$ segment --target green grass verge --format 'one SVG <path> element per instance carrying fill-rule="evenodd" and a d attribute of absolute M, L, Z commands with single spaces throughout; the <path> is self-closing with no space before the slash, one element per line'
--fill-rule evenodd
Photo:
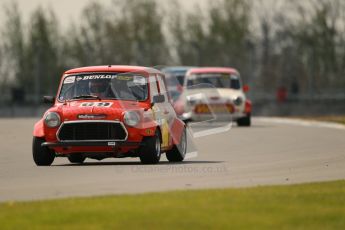
<path fill-rule="evenodd" d="M 34 202 L 9 202 L 0 204 L 0 229 L 7 229 L 188 229 L 287 229 L 345 229 L 345 181 L 283 186 L 273 186 L 253 188 L 183 191 L 137 195 L 129 195 L 66 199 Z"/>

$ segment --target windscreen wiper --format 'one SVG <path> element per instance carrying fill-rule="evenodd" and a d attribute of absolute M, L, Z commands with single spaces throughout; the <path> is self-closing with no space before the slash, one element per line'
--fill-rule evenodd
<path fill-rule="evenodd" d="M 96 99 L 100 100 L 102 99 L 98 96 L 94 95 L 78 95 L 80 96 L 76 96 L 71 99 Z"/>

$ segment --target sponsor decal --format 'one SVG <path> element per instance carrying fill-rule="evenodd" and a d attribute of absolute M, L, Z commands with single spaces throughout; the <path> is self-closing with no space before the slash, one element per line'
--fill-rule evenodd
<path fill-rule="evenodd" d="M 136 84 L 142 85 L 147 83 L 146 82 L 145 77 L 144 77 L 140 75 L 125 75 L 107 74 L 92 74 L 94 75 L 90 75 L 72 76 L 66 77 L 64 81 L 64 84 L 68 84 L 76 82 L 75 81 L 80 82 L 78 81 L 96 80 L 103 79 L 114 80 L 112 79 L 127 81 L 133 81 L 135 85 Z"/>
<path fill-rule="evenodd" d="M 83 102 L 85 103 L 81 103 L 80 106 L 81 107 L 111 107 L 113 103 L 109 102 Z"/>
<path fill-rule="evenodd" d="M 137 85 L 145 85 L 146 83 L 146 81 L 144 77 L 140 76 L 134 76 L 133 83 Z"/>
<path fill-rule="evenodd" d="M 70 77 L 66 77 L 63 83 L 64 84 L 71 84 L 75 82 L 76 77 L 74 76 L 68 76 Z"/>
<path fill-rule="evenodd" d="M 107 116 L 104 114 L 80 114 L 79 116 L 78 114 L 78 119 L 105 119 Z"/>
<path fill-rule="evenodd" d="M 96 75 L 89 75 L 79 76 L 77 77 L 77 81 L 86 80 L 90 80 L 107 79 L 111 79 L 109 80 L 117 78 L 117 75 L 111 74 L 98 74 Z"/>
<path fill-rule="evenodd" d="M 78 81 L 84 80 L 83 79 L 83 77 L 78 76 L 76 79 Z"/>
<path fill-rule="evenodd" d="M 75 82 L 76 81 L 80 82 L 78 81 L 94 80 L 105 79 L 112 80 L 114 79 L 119 80 L 130 81 L 134 81 L 135 84 L 145 84 L 145 78 L 142 76 L 137 76 L 123 75 L 105 74 L 99 74 L 97 75 L 93 75 L 75 76 L 70 76 L 65 78 L 64 83 L 65 84 L 70 84 Z"/>
<path fill-rule="evenodd" d="M 119 77 L 118 75 L 116 79 L 118 80 L 129 81 L 133 80 L 133 76 L 125 75 L 119 75 Z"/>
<path fill-rule="evenodd" d="M 147 135 L 152 135 L 153 134 L 153 130 L 149 129 L 146 129 L 145 131 Z"/>
<path fill-rule="evenodd" d="M 231 75 L 231 79 L 234 80 L 239 80 L 239 76 L 235 75 Z"/>

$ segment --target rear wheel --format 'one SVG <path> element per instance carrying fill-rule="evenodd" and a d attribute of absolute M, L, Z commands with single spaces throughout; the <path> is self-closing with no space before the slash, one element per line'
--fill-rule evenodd
<path fill-rule="evenodd" d="M 85 161 L 86 157 L 85 158 L 82 154 L 76 153 L 74 154 L 72 154 L 68 156 L 68 160 L 72 163 L 81 164 Z"/>
<path fill-rule="evenodd" d="M 159 163 L 161 155 L 161 138 L 159 130 L 157 128 L 155 135 L 151 137 L 145 137 L 143 140 L 143 145 L 140 150 L 140 159 L 143 164 L 155 164 Z"/>
<path fill-rule="evenodd" d="M 45 141 L 44 139 L 35 137 L 33 139 L 32 151 L 33 155 L 33 159 L 36 165 L 39 166 L 50 166 L 53 162 L 55 158 L 55 152 L 47 147 L 43 147 L 41 146 Z"/>
<path fill-rule="evenodd" d="M 187 142 L 186 129 L 184 129 L 181 135 L 181 137 L 178 145 L 174 145 L 174 147 L 170 150 L 166 152 L 166 156 L 169 161 L 172 162 L 182 162 L 184 159 L 186 154 L 187 148 Z"/>
<path fill-rule="evenodd" d="M 239 119 L 237 121 L 238 126 L 243 127 L 247 127 L 251 126 L 251 114 L 247 114 L 247 116 Z"/>

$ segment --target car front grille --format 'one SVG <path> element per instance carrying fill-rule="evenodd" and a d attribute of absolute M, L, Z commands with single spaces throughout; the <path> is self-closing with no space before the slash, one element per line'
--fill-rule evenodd
<path fill-rule="evenodd" d="M 86 141 L 90 140 L 97 141 L 97 140 L 101 141 L 108 140 L 125 140 L 127 137 L 127 133 L 124 126 L 119 122 L 71 122 L 69 123 L 64 123 L 60 129 L 58 133 L 58 139 L 61 141 Z"/>

